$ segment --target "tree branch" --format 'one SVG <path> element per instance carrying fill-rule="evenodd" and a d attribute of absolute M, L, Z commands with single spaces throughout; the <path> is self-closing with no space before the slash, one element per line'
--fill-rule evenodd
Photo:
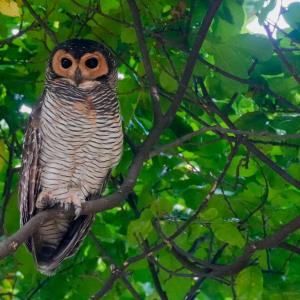
<path fill-rule="evenodd" d="M 274 49 L 274 50 L 282 62 L 286 67 L 289 72 L 298 83 L 300 83 L 300 78 L 295 67 L 289 62 L 281 50 L 278 46 L 276 41 L 273 39 L 272 34 L 268 25 L 264 24 L 263 25 L 265 30 L 271 43 Z"/>
<path fill-rule="evenodd" d="M 167 149 L 180 146 L 185 142 L 191 139 L 208 131 L 212 131 L 218 133 L 233 134 L 237 136 L 250 137 L 260 137 L 271 138 L 277 140 L 300 139 L 300 134 L 288 134 L 280 135 L 271 133 L 266 131 L 256 132 L 228 128 L 224 128 L 215 124 L 214 126 L 206 126 L 196 131 L 187 134 L 171 142 L 157 147 L 150 152 L 150 157 L 156 156 L 163 152 Z"/>
<path fill-rule="evenodd" d="M 154 113 L 154 121 L 158 123 L 162 115 L 159 101 L 160 99 L 155 79 L 153 70 L 148 51 L 141 21 L 139 12 L 135 0 L 127 0 L 127 1 L 132 13 L 134 24 L 135 29 L 140 49 L 141 49 L 142 59 L 145 70 L 150 86 L 150 92 Z"/>
<path fill-rule="evenodd" d="M 271 90 L 268 86 L 260 84 L 254 83 L 252 82 L 250 78 L 243 78 L 224 70 L 221 68 L 211 63 L 205 59 L 200 55 L 199 54 L 198 59 L 202 64 L 206 66 L 211 70 L 225 77 L 238 82 L 242 84 L 249 85 L 253 90 L 257 91 L 261 91 L 267 93 L 273 97 L 283 106 L 291 108 L 293 111 L 300 112 L 300 108 L 287 100 L 286 98 L 278 94 Z M 156 33 L 152 33 L 152 36 L 157 37 L 159 37 L 159 39 L 163 39 L 162 35 Z M 189 52 L 187 48 L 185 47 L 180 47 L 180 50 L 187 53 Z M 165 42 L 171 44 L 170 40 L 166 39 L 165 38 Z M 178 47 L 177 43 L 176 45 L 175 44 L 176 48 Z"/>
<path fill-rule="evenodd" d="M 201 276 L 210 277 L 220 277 L 235 274 L 248 265 L 251 257 L 255 251 L 270 248 L 274 248 L 281 245 L 283 240 L 290 234 L 300 228 L 300 217 L 297 217 L 282 227 L 273 234 L 266 237 L 254 243 L 249 244 L 245 247 L 244 254 L 237 258 L 233 263 L 226 265 L 214 265 L 206 270 L 200 270 L 193 268 L 194 271 L 197 271 L 195 275 L 201 274 Z M 106 293 L 113 284 L 123 273 L 130 265 L 140 260 L 153 255 L 153 253 L 160 250 L 169 244 L 164 241 L 156 245 L 143 252 L 142 254 L 129 258 L 123 263 L 123 267 L 118 270 L 118 274 L 113 274 L 104 286 L 101 293 L 96 293 L 97 297 L 93 299 L 98 299 Z M 194 216 L 203 209 L 203 202 L 202 202 L 193 216 L 191 217 L 170 236 L 166 238 L 167 241 L 172 240 L 179 236 L 194 219 Z M 219 183 L 222 179 L 228 167 L 229 167 L 228 163 L 233 159 L 229 159 L 221 175 L 218 179 Z M 210 199 L 214 190 L 216 189 L 217 184 L 214 184 L 210 192 L 207 194 L 206 199 Z M 204 203 L 208 203 L 204 199 Z"/>
<path fill-rule="evenodd" d="M 104 254 L 104 256 L 108 261 L 112 270 L 113 270 L 116 268 L 116 264 L 112 258 L 112 257 L 109 256 L 101 245 L 95 235 L 91 232 L 90 231 L 89 235 L 91 239 L 92 239 L 100 253 Z M 123 273 L 121 277 L 122 281 L 126 288 L 127 288 L 134 298 L 139 300 L 142 299 L 141 297 L 132 285 L 128 279 L 125 273 Z"/>
<path fill-rule="evenodd" d="M 252 153 L 267 165 L 274 171 L 284 179 L 291 184 L 297 188 L 300 188 L 300 181 L 294 178 L 277 164 L 274 162 L 267 156 L 256 147 L 256 146 L 246 139 L 242 139 L 241 142 L 246 146 L 248 150 Z M 217 114 L 225 123 L 230 129 L 236 130 L 235 126 L 227 116 L 222 113 L 210 97 L 206 88 L 203 81 L 200 78 L 199 82 L 205 101 L 206 99 L 206 104 L 202 105 L 205 110 L 208 107 L 210 111 Z"/>
<path fill-rule="evenodd" d="M 300 255 L 300 248 L 294 245 L 284 242 L 283 242 L 279 244 L 279 247 L 295 253 L 299 255 Z"/>
<path fill-rule="evenodd" d="M 11 44 L 15 39 L 20 37 L 22 36 L 29 31 L 30 31 L 38 26 L 39 25 L 35 22 L 32 22 L 31 25 L 30 25 L 26 28 L 18 31 L 18 33 L 7 38 L 1 41 L 0 42 L 0 48 L 4 46 L 5 45 Z"/>
<path fill-rule="evenodd" d="M 216 0 L 210 6 L 199 30 L 192 52 L 188 58 L 182 78 L 172 103 L 168 111 L 160 122 L 155 124 L 148 137 L 143 144 L 137 154 L 130 168 L 126 179 L 117 192 L 109 196 L 103 197 L 96 201 L 83 202 L 81 215 L 88 214 L 102 211 L 113 208 L 121 204 L 131 191 L 134 186 L 138 176 L 139 172 L 142 167 L 145 160 L 148 159 L 150 151 L 159 138 L 162 132 L 171 122 L 175 116 L 186 90 L 196 62 L 199 51 L 207 33 L 214 16 L 223 0 Z M 36 215 L 17 232 L 5 240 L 0 245 L 0 259 L 1 259 L 12 253 L 34 233 L 41 224 L 54 217 L 60 214 L 67 214 L 63 210 L 56 208 L 43 211 Z M 73 210 L 71 210 L 69 215 L 73 215 Z M 24 4 L 29 3 L 25 0 Z"/>
<path fill-rule="evenodd" d="M 29 0 L 23 0 L 23 2 L 28 9 L 30 13 L 35 19 L 39 25 L 43 28 L 44 28 L 45 31 L 54 43 L 54 44 L 58 44 L 58 40 L 54 32 L 49 28 L 48 24 L 44 21 L 42 19 L 34 10 L 28 1 Z"/>

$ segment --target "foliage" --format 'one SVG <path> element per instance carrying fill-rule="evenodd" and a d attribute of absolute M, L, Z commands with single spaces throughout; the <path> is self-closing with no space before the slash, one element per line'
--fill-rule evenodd
<path fill-rule="evenodd" d="M 299 256 L 299 225 L 291 228 L 289 222 L 300 214 L 300 153 L 299 76 L 300 66 L 299 51 L 300 29 L 299 18 L 300 4 L 295 3 L 281 12 L 290 26 L 287 30 L 277 30 L 277 40 L 272 39 L 272 25 L 268 23 L 267 14 L 274 6 L 275 1 L 250 1 L 224 0 L 215 15 L 202 47 L 189 84 L 175 118 L 157 140 L 140 172 L 133 190 L 121 206 L 97 214 L 91 235 L 87 237 L 78 253 L 64 263 L 56 275 L 49 278 L 37 273 L 31 256 L 22 245 L 14 254 L 0 261 L 0 299 L 87 299 L 110 284 L 103 299 L 262 299 L 300 299 Z M 132 12 L 126 0 L 107 0 L 25 1 L 0 0 L 0 193 L 0 235 L 4 238 L 18 230 L 17 188 L 23 135 L 29 115 L 24 110 L 24 105 L 31 108 L 37 101 L 43 88 L 45 66 L 51 50 L 57 42 L 73 37 L 81 37 L 103 42 L 113 49 L 119 64 L 119 77 L 118 92 L 126 140 L 123 157 L 105 193 L 113 193 L 124 180 L 140 146 L 147 138 L 154 124 L 149 75 L 144 65 Z M 137 0 L 151 64 L 159 94 L 159 101 L 163 114 L 169 109 L 180 83 L 187 59 L 197 37 L 201 23 L 213 1 L 181 0 Z M 248 32 L 246 25 L 255 14 L 269 35 L 259 35 Z M 288 230 L 285 235 L 277 234 L 284 224 Z"/>

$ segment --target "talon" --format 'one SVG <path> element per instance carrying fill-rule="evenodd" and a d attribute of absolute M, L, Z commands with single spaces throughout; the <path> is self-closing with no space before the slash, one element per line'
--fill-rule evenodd
<path fill-rule="evenodd" d="M 75 206 L 75 216 L 74 220 L 75 220 L 80 216 L 82 208 L 81 210 L 81 206 Z"/>
<path fill-rule="evenodd" d="M 75 215 L 75 219 L 76 219 L 80 216 L 81 212 L 81 203 L 85 201 L 85 197 L 79 191 L 75 189 L 70 189 L 64 196 L 60 195 L 60 197 L 56 196 L 54 192 L 52 191 L 46 190 L 42 191 L 38 197 L 36 204 L 36 207 L 40 209 L 44 209 L 47 207 L 51 207 L 55 205 L 57 205 L 61 208 L 66 211 L 70 211 L 71 208 L 74 207 Z"/>

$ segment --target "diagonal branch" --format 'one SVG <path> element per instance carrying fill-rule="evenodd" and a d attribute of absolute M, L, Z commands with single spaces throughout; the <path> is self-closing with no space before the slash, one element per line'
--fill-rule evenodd
<path fill-rule="evenodd" d="M 179 107 L 186 90 L 196 62 L 201 47 L 214 17 L 222 1 L 223 0 L 216 0 L 210 6 L 199 30 L 194 46 L 190 55 L 188 58 L 182 78 L 172 103 L 168 111 L 163 117 L 161 121 L 154 126 L 149 135 L 141 147 L 134 160 L 128 172 L 127 178 L 120 187 L 118 191 L 111 195 L 103 197 L 97 200 L 87 202 L 82 205 L 82 210 L 81 214 L 88 214 L 102 211 L 113 208 L 120 205 L 124 199 L 128 196 L 134 186 L 144 162 L 149 158 L 149 154 L 152 148 L 159 138 L 164 129 L 168 127 L 171 122 L 174 118 Z M 3 258 L 12 253 L 34 233 L 39 226 L 48 220 L 60 214 L 66 214 L 66 212 L 58 208 L 54 208 L 43 211 L 35 216 L 18 231 L 0 244 L 0 259 Z M 70 215 L 74 215 L 74 211 L 69 211 Z"/>
<path fill-rule="evenodd" d="M 294 245 L 290 244 L 286 242 L 281 242 L 283 243 L 279 244 L 279 247 L 287 250 L 297 254 L 300 255 L 300 248 Z"/>
<path fill-rule="evenodd" d="M 272 34 L 268 25 L 264 24 L 263 26 L 274 49 L 274 50 L 282 62 L 286 67 L 289 72 L 298 83 L 300 83 L 300 78 L 295 67 L 289 62 L 278 46 L 275 40 L 273 39 Z"/>
<path fill-rule="evenodd" d="M 5 45 L 11 44 L 15 39 L 20 37 L 22 36 L 29 31 L 30 31 L 37 27 L 39 25 L 35 22 L 32 22 L 27 28 L 19 30 L 17 34 L 11 36 L 5 39 L 0 41 L 0 48 L 4 46 Z"/>
<path fill-rule="evenodd" d="M 233 134 L 237 136 L 248 137 L 252 137 L 254 138 L 259 137 L 270 138 L 278 140 L 298 139 L 300 138 L 300 134 L 294 133 L 296 134 L 285 134 L 281 135 L 275 134 L 265 131 L 256 132 L 254 131 L 248 131 L 228 128 L 224 128 L 215 124 L 214 126 L 205 126 L 200 129 L 193 132 L 187 134 L 169 143 L 161 145 L 154 149 L 150 153 L 150 157 L 158 155 L 166 150 L 170 148 L 181 146 L 185 142 L 190 140 L 194 137 L 198 136 L 208 131 L 212 131 L 216 133 Z"/>
<path fill-rule="evenodd" d="M 165 115 L 166 119 L 166 126 L 170 124 L 174 117 L 179 107 L 187 87 L 192 74 L 193 70 L 198 58 L 200 49 L 205 39 L 214 16 L 216 13 L 222 2 L 222 0 L 216 0 L 212 2 L 212 3 L 208 10 L 208 11 L 203 20 L 200 28 L 197 35 L 194 46 L 190 54 L 183 73 L 182 78 L 179 84 L 179 86 L 174 97 L 173 103 L 168 111 Z"/>
<path fill-rule="evenodd" d="M 45 32 L 47 33 L 54 43 L 54 44 L 58 44 L 58 40 L 54 32 L 49 28 L 48 24 L 44 21 L 42 19 L 35 11 L 30 4 L 28 0 L 23 0 L 23 2 L 28 9 L 30 13 L 35 19 L 39 25 L 43 28 L 44 28 Z"/>
<path fill-rule="evenodd" d="M 114 273 L 114 270 L 119 267 L 117 267 L 115 262 L 114 261 L 106 252 L 94 234 L 95 233 L 90 232 L 89 235 L 91 239 L 92 239 L 96 246 L 96 247 L 102 255 L 103 256 L 107 259 L 111 269 L 112 269 L 112 273 Z M 141 297 L 132 285 L 128 279 L 126 274 L 124 272 L 121 277 L 122 281 L 126 288 L 127 288 L 134 298 L 135 299 L 141 300 L 142 299 Z"/>
<path fill-rule="evenodd" d="M 243 139 L 241 142 L 245 145 L 247 149 L 262 161 L 274 171 L 289 183 L 299 189 L 300 187 L 300 181 L 296 179 L 288 173 L 282 168 L 261 151 L 252 143 L 248 139 Z M 210 97 L 202 79 L 200 79 L 199 82 L 206 104 L 202 107 L 208 107 L 209 111 L 217 114 L 225 123 L 229 128 L 234 130 L 238 129 L 235 126 L 227 116 L 221 112 L 217 106 Z"/>
<path fill-rule="evenodd" d="M 138 8 L 136 4 L 135 0 L 128 0 L 128 4 L 131 10 L 132 14 L 136 33 L 140 49 L 141 49 L 142 59 L 145 70 L 150 86 L 150 91 L 154 113 L 154 118 L 155 122 L 159 121 L 162 115 L 160 106 L 159 101 L 160 99 L 156 83 L 155 78 L 150 59 L 149 54 L 147 47 L 142 25 Z"/>
<path fill-rule="evenodd" d="M 215 259 L 213 259 L 212 264 L 206 269 L 201 269 L 193 266 L 193 271 L 197 273 L 195 275 L 200 274 L 203 278 L 208 277 L 220 277 L 235 274 L 248 265 L 252 255 L 258 250 L 262 250 L 270 248 L 281 247 L 284 243 L 281 242 L 289 235 L 300 228 L 300 217 L 295 218 L 270 235 L 253 243 L 250 243 L 245 246 L 244 253 L 231 263 L 226 265 L 214 265 Z M 164 248 L 169 244 L 169 241 L 174 241 L 195 219 L 199 213 L 201 211 L 205 208 L 208 202 L 211 198 L 214 192 L 223 179 L 237 150 L 237 144 L 232 150 L 229 156 L 221 174 L 210 190 L 207 195 L 193 215 L 171 235 L 166 237 L 164 241 L 151 247 L 140 254 L 129 258 L 124 262 L 122 267 L 119 268 L 117 273 L 112 274 L 110 278 L 99 292 L 95 295 L 93 299 L 99 299 L 107 293 L 113 285 L 115 281 L 121 277 L 129 266 L 145 258 L 152 257 L 154 253 L 159 251 Z"/>
<path fill-rule="evenodd" d="M 242 84 L 249 85 L 250 88 L 256 91 L 259 91 L 264 92 L 270 95 L 276 99 L 281 106 L 287 107 L 293 110 L 293 111 L 300 112 L 300 108 L 296 105 L 290 102 L 284 97 L 278 94 L 273 91 L 266 85 L 261 84 L 253 82 L 250 78 L 246 78 L 240 77 L 221 68 L 216 65 L 213 64 L 206 60 L 203 56 L 199 55 L 198 60 L 204 65 L 214 72 L 215 72 L 225 77 L 238 82 Z M 173 48 L 174 47 L 178 48 L 178 44 L 174 44 L 169 40 L 163 38 L 163 36 L 157 33 L 151 33 L 152 36 L 158 38 L 168 44 L 173 45 Z M 184 52 L 187 53 L 189 52 L 187 48 L 185 47 L 180 47 L 179 45 L 179 49 Z"/>

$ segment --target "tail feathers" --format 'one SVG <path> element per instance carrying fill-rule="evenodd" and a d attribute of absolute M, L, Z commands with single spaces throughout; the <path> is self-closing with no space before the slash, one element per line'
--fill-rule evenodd
<path fill-rule="evenodd" d="M 56 221 L 51 220 L 43 225 L 36 234 L 32 237 L 31 242 L 32 247 L 31 248 L 33 254 L 39 271 L 48 276 L 53 275 L 60 264 L 63 260 L 73 255 L 78 249 L 83 239 L 87 234 L 91 226 L 94 216 L 93 214 L 88 216 L 81 216 L 75 220 L 64 218 Z"/>
<path fill-rule="evenodd" d="M 55 274 L 56 268 L 56 267 L 51 268 L 51 264 L 48 263 L 43 261 L 44 260 L 38 260 L 38 257 L 37 260 L 37 267 L 39 271 L 40 272 L 45 275 L 49 276 L 53 276 Z M 47 249 L 44 249 L 44 251 L 47 251 Z"/>

